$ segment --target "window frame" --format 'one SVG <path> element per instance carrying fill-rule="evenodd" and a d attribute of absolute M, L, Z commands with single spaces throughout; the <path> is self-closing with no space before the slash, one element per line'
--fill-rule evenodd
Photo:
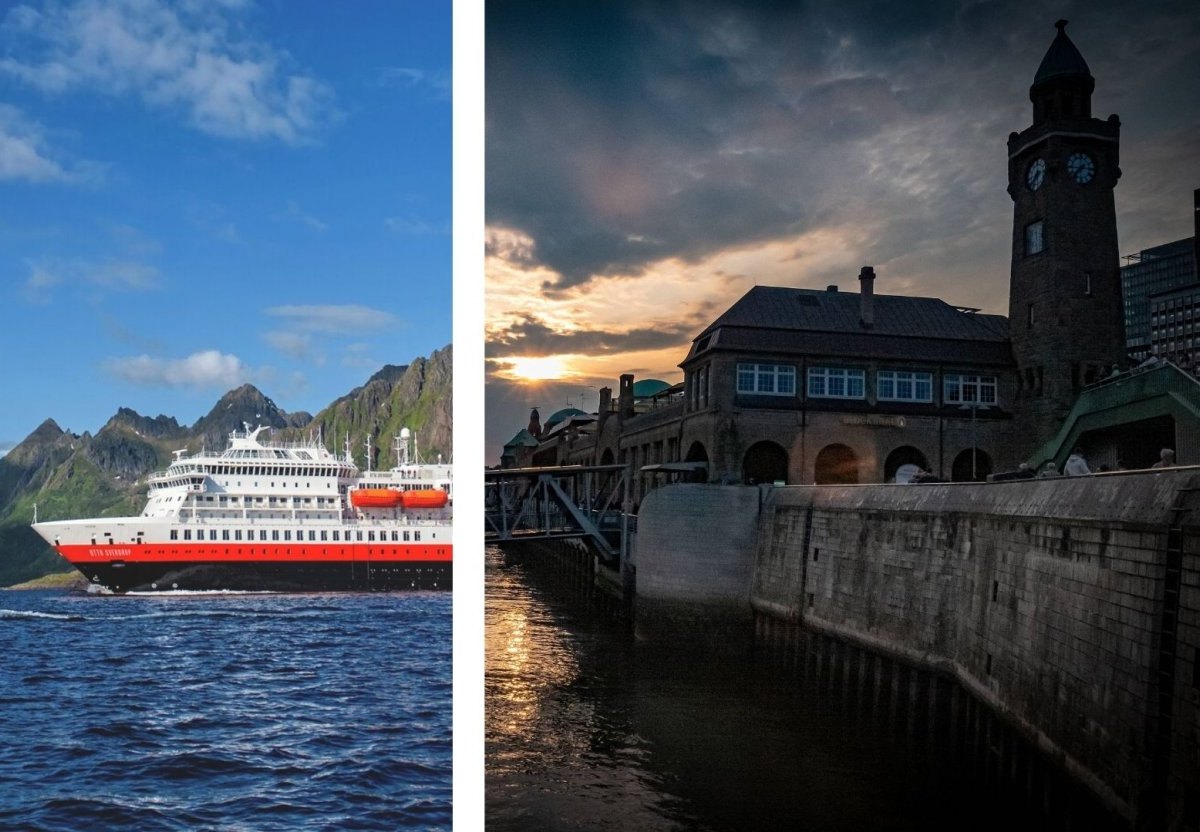
<path fill-rule="evenodd" d="M 736 366 L 735 381 L 735 391 L 737 395 L 796 397 L 796 366 L 792 364 L 748 362 L 739 361 Z M 762 389 L 764 381 L 769 378 L 773 390 Z M 783 379 L 790 385 L 791 390 L 780 390 Z M 742 385 L 747 376 L 751 381 L 751 389 L 747 389 Z"/>
<path fill-rule="evenodd" d="M 989 376 L 976 373 L 946 373 L 943 377 L 943 402 L 947 404 L 962 405 L 978 404 L 984 406 L 995 406 L 999 404 L 998 393 L 998 378 L 994 376 Z M 970 399 L 964 397 L 963 392 L 969 387 L 976 390 L 976 398 Z M 991 399 L 984 399 L 982 394 L 985 389 L 991 389 Z M 951 385 L 956 387 L 956 395 L 951 397 Z"/>
<path fill-rule="evenodd" d="M 852 400 L 866 400 L 866 373 L 865 369 L 831 366 L 814 366 L 808 368 L 806 390 L 809 398 Z M 839 394 L 829 392 L 831 386 L 830 381 L 835 379 L 840 380 L 846 392 Z M 859 392 L 855 394 L 849 392 L 854 381 L 858 383 Z M 816 390 L 814 382 L 820 381 L 820 390 Z"/>
<path fill-rule="evenodd" d="M 928 371 L 881 369 L 876 372 L 876 396 L 879 401 L 910 403 L 933 403 L 933 373 Z M 903 397 L 899 392 L 899 386 L 903 381 L 911 385 L 912 395 Z M 917 394 L 920 384 L 926 385 L 927 397 L 921 397 Z M 884 382 L 890 382 L 893 391 L 891 395 L 884 394 Z"/>

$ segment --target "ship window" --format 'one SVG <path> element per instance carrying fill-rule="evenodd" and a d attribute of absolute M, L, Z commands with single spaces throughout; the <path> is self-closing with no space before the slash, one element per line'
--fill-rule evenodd
<path fill-rule="evenodd" d="M 315 531 L 313 530 L 309 530 L 308 533 L 308 540 L 311 541 L 315 541 L 316 537 L 315 536 Z"/>
<path fill-rule="evenodd" d="M 361 530 L 356 532 L 356 537 L 357 541 L 362 541 L 363 539 L 363 533 Z"/>
<path fill-rule="evenodd" d="M 241 528 L 234 531 L 235 540 L 240 542 L 243 538 L 243 534 Z"/>
<path fill-rule="evenodd" d="M 340 533 L 337 529 L 332 532 L 332 541 L 340 541 Z"/>
<path fill-rule="evenodd" d="M 325 541 L 327 541 L 327 533 L 324 529 L 320 533 L 320 540 L 324 542 Z"/>
<path fill-rule="evenodd" d="M 284 540 L 286 541 L 290 541 L 291 539 L 291 530 L 284 530 Z"/>
<path fill-rule="evenodd" d="M 229 530 L 225 528 L 222 532 L 222 540 L 228 541 L 230 539 Z"/>
<path fill-rule="evenodd" d="M 172 529 L 170 532 L 170 540 L 178 540 L 178 530 Z"/>
<path fill-rule="evenodd" d="M 375 532 L 373 531 L 369 531 L 368 534 L 368 538 L 367 536 L 368 541 L 374 541 L 375 539 Z"/>
<path fill-rule="evenodd" d="M 413 534 L 414 541 L 420 541 L 421 537 L 421 533 L 419 531 L 415 531 Z"/>
<path fill-rule="evenodd" d="M 214 540 L 214 542 L 217 538 L 217 533 L 215 529 L 209 531 L 209 540 Z"/>
<path fill-rule="evenodd" d="M 279 531 L 277 530 L 272 530 L 272 540 L 277 541 L 279 540 Z"/>
<path fill-rule="evenodd" d="M 184 540 L 191 540 L 192 538 L 191 531 L 191 529 L 184 530 Z"/>
<path fill-rule="evenodd" d="M 265 541 L 267 539 L 267 535 L 266 530 L 260 530 L 259 535 L 259 540 Z"/>
<path fill-rule="evenodd" d="M 403 534 L 403 540 L 407 543 L 410 539 L 410 534 L 408 531 L 404 531 Z"/>

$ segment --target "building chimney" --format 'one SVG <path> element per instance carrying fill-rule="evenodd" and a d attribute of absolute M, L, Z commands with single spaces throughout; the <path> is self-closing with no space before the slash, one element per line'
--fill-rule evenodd
<path fill-rule="evenodd" d="M 832 293 L 838 293 L 838 286 L 835 284 L 831 284 L 827 286 L 827 292 Z"/>
<path fill-rule="evenodd" d="M 618 408 L 619 419 L 623 419 L 632 416 L 634 411 L 633 402 L 633 392 L 634 374 L 622 374 L 619 379 Z"/>
<path fill-rule="evenodd" d="M 869 329 L 873 328 L 874 321 L 873 314 L 873 284 L 876 277 L 872 266 L 863 266 L 859 276 L 861 291 L 861 304 L 860 321 L 863 328 Z"/>
<path fill-rule="evenodd" d="M 602 429 L 603 425 L 612 411 L 612 392 L 611 388 L 606 386 L 599 389 L 599 402 L 597 414 L 598 420 L 598 429 Z"/>

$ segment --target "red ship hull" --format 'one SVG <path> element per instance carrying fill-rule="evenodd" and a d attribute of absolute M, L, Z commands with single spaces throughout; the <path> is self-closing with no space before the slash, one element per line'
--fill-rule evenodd
<path fill-rule="evenodd" d="M 358 591 L 447 590 L 452 588 L 452 546 L 444 544 L 376 544 L 332 545 L 317 543 L 287 544 L 152 543 L 137 545 L 90 546 L 61 546 L 58 551 L 91 581 L 118 593 L 137 591 L 203 591 L 208 590 L 298 592 L 313 591 Z"/>

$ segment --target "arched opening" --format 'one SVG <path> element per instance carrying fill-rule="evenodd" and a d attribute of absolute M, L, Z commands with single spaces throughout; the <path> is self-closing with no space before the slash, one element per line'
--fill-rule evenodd
<path fill-rule="evenodd" d="M 969 448 L 958 454 L 954 460 L 952 467 L 951 479 L 955 482 L 985 481 L 988 475 L 993 472 L 992 460 L 987 453 L 977 448 Z"/>
<path fill-rule="evenodd" d="M 760 441 L 748 448 L 744 456 L 742 470 L 743 482 L 750 484 L 774 483 L 778 482 L 787 483 L 788 471 L 788 454 L 779 444 L 769 441 Z"/>
<path fill-rule="evenodd" d="M 847 446 L 842 444 L 832 444 L 822 449 L 817 455 L 815 465 L 814 478 L 815 484 L 855 484 L 859 482 L 857 458 L 852 450 Z"/>
<path fill-rule="evenodd" d="M 912 446 L 902 446 L 893 450 L 886 458 L 884 470 L 884 482 L 889 483 L 902 481 L 906 483 L 916 467 L 927 471 L 929 467 L 925 455 L 919 450 Z M 898 473 L 902 475 L 901 479 L 896 478 Z"/>
<path fill-rule="evenodd" d="M 708 463 L 708 454 L 702 443 L 696 441 L 691 444 L 684 460 L 686 462 L 693 462 Z M 696 483 L 704 483 L 708 482 L 708 474 L 707 467 L 694 471 L 687 476 L 688 481 Z"/>
<path fill-rule="evenodd" d="M 611 448 L 606 448 L 601 456 L 600 465 L 607 465 L 614 464 L 614 455 Z"/>

